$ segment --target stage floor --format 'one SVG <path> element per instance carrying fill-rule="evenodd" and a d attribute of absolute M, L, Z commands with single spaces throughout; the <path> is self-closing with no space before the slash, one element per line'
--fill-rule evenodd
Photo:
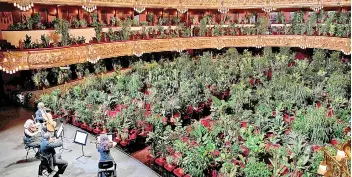
<path fill-rule="evenodd" d="M 22 143 L 23 135 L 23 125 L 27 118 L 28 119 L 35 113 L 21 108 L 3 107 L 0 110 L 0 139 L 1 143 L 0 148 L 0 176 L 9 177 L 31 177 L 38 176 L 38 168 L 40 161 L 34 158 L 34 153 L 30 152 L 28 162 L 25 161 L 26 152 Z M 99 158 L 99 154 L 96 149 L 95 143 L 95 138 L 91 135 L 88 136 L 88 141 L 87 146 L 84 147 L 84 153 L 93 157 L 88 158 L 81 158 L 78 160 L 75 159 L 82 154 L 81 146 L 76 144 L 72 143 L 77 128 L 70 125 L 65 125 L 65 135 L 67 138 L 64 142 L 64 147 L 73 151 L 71 152 L 64 150 L 62 154 L 62 159 L 66 160 L 69 164 L 63 177 L 96 177 L 98 169 L 97 166 Z M 117 177 L 155 177 L 160 176 L 143 164 L 115 148 L 110 151 L 117 165 Z M 57 154 L 59 151 L 57 147 Z"/>

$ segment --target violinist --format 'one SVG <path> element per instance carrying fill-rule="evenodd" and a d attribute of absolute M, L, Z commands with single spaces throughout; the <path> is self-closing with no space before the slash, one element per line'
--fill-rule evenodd
<path fill-rule="evenodd" d="M 33 120 L 29 119 L 25 122 L 24 127 L 24 143 L 29 147 L 39 148 L 40 146 L 40 142 L 39 137 L 36 136 L 40 131 L 36 128 L 40 125 L 36 125 Z"/>

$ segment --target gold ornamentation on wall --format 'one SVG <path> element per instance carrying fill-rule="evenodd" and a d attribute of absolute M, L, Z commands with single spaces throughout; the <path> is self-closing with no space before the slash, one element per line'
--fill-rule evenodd
<path fill-rule="evenodd" d="M 267 0 L 225 0 L 223 1 L 227 8 L 232 9 L 251 9 L 255 8 L 260 9 L 267 4 Z M 317 5 L 317 0 L 271 0 L 272 5 L 276 8 L 288 8 L 313 7 Z M 218 9 L 220 0 L 183 0 L 182 3 L 183 7 L 189 9 Z M 154 8 L 173 8 L 177 9 L 180 5 L 179 1 L 171 0 L 143 0 L 143 7 Z M 125 7 L 129 7 L 133 8 L 135 5 L 135 0 L 93 0 L 94 4 L 98 6 L 108 6 Z M 31 0 L 35 4 L 56 4 L 77 5 L 82 6 L 82 0 Z M 324 7 L 348 6 L 352 5 L 350 0 L 325 0 L 320 4 Z M 9 0 L 0 0 L 0 2 L 9 2 Z"/>
<path fill-rule="evenodd" d="M 139 55 L 142 53 L 147 53 L 169 51 L 176 51 L 190 49 L 217 48 L 220 49 L 226 47 L 254 47 L 261 46 L 282 47 L 280 46 L 295 47 L 308 46 L 311 48 L 320 48 L 341 51 L 348 54 L 350 53 L 351 42 L 349 38 L 330 37 L 320 36 L 281 35 L 255 35 L 251 36 L 232 36 L 210 37 L 201 37 L 179 38 L 161 39 L 130 41 L 123 41 L 110 43 L 90 44 L 97 53 L 93 54 L 97 56 L 101 59 L 123 56 Z M 89 54 L 89 49 L 88 45 L 65 47 L 50 49 L 43 49 L 23 51 L 1 52 L 0 55 L 0 68 L 5 71 L 26 70 L 33 69 L 59 67 L 67 65 L 87 62 L 87 57 Z"/>

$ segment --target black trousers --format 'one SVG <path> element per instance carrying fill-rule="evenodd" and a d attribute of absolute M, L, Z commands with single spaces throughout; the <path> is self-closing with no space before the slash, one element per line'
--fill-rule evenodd
<path fill-rule="evenodd" d="M 57 174 L 63 174 L 66 169 L 68 165 L 68 162 L 64 160 L 61 159 L 61 155 L 60 153 L 55 155 L 55 159 L 54 166 L 58 166 L 58 170 Z"/>
<path fill-rule="evenodd" d="M 60 159 L 56 159 L 56 161 L 54 165 L 56 166 L 56 165 L 58 166 L 58 170 L 57 174 L 63 174 L 65 171 L 68 165 L 68 162 L 64 160 Z"/>

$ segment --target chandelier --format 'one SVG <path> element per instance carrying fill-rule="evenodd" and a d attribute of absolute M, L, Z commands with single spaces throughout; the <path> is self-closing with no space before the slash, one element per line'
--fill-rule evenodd
<path fill-rule="evenodd" d="M 188 9 L 184 7 L 182 1 L 180 0 L 179 3 L 180 4 L 178 8 L 177 9 L 178 12 L 182 13 L 182 14 L 187 12 L 188 10 Z"/>
<path fill-rule="evenodd" d="M 135 0 L 134 10 L 139 13 L 142 13 L 145 9 L 145 7 L 142 7 L 140 2 L 137 1 L 139 0 Z"/>
<path fill-rule="evenodd" d="M 34 6 L 33 2 L 32 2 L 29 0 L 15 0 L 14 5 L 16 7 L 23 11 L 27 11 L 28 10 L 32 7 Z"/>
<path fill-rule="evenodd" d="M 218 10 L 220 13 L 224 13 L 223 14 L 228 12 L 229 10 L 229 8 L 225 7 L 224 4 L 224 0 L 222 0 L 221 3 L 221 5 Z"/>
<path fill-rule="evenodd" d="M 2 69 L 5 73 L 9 74 L 13 74 L 22 69 L 22 67 L 20 64 L 18 67 L 16 61 L 13 57 L 12 62 L 8 62 L 8 59 L 6 58 L 4 58 L 3 62 L 4 66 L 1 66 L 0 64 L 0 72 Z M 12 65 L 14 64 L 12 63 L 16 63 L 16 67 Z M 7 69 L 5 66 L 5 65 L 8 67 Z M 12 68 L 13 69 L 8 69 L 8 68 Z"/>
<path fill-rule="evenodd" d="M 316 12 L 319 12 L 322 8 L 323 10 L 323 0 L 317 0 L 317 4 L 315 4 L 311 7 L 310 8 Z"/>
<path fill-rule="evenodd" d="M 274 10 L 275 10 L 273 6 L 272 7 L 272 3 L 271 0 L 267 0 L 270 2 L 266 2 L 268 1 L 266 0 L 264 6 L 262 8 L 263 11 L 267 13 L 269 13 Z"/>
<path fill-rule="evenodd" d="M 82 0 L 83 2 L 82 8 L 88 12 L 92 12 L 97 9 L 97 6 L 92 3 L 92 0 Z"/>
<path fill-rule="evenodd" d="M 87 58 L 86 60 L 91 63 L 95 64 L 96 63 L 100 60 L 100 56 L 97 56 L 96 51 L 92 45 L 88 45 L 88 53 Z"/>

